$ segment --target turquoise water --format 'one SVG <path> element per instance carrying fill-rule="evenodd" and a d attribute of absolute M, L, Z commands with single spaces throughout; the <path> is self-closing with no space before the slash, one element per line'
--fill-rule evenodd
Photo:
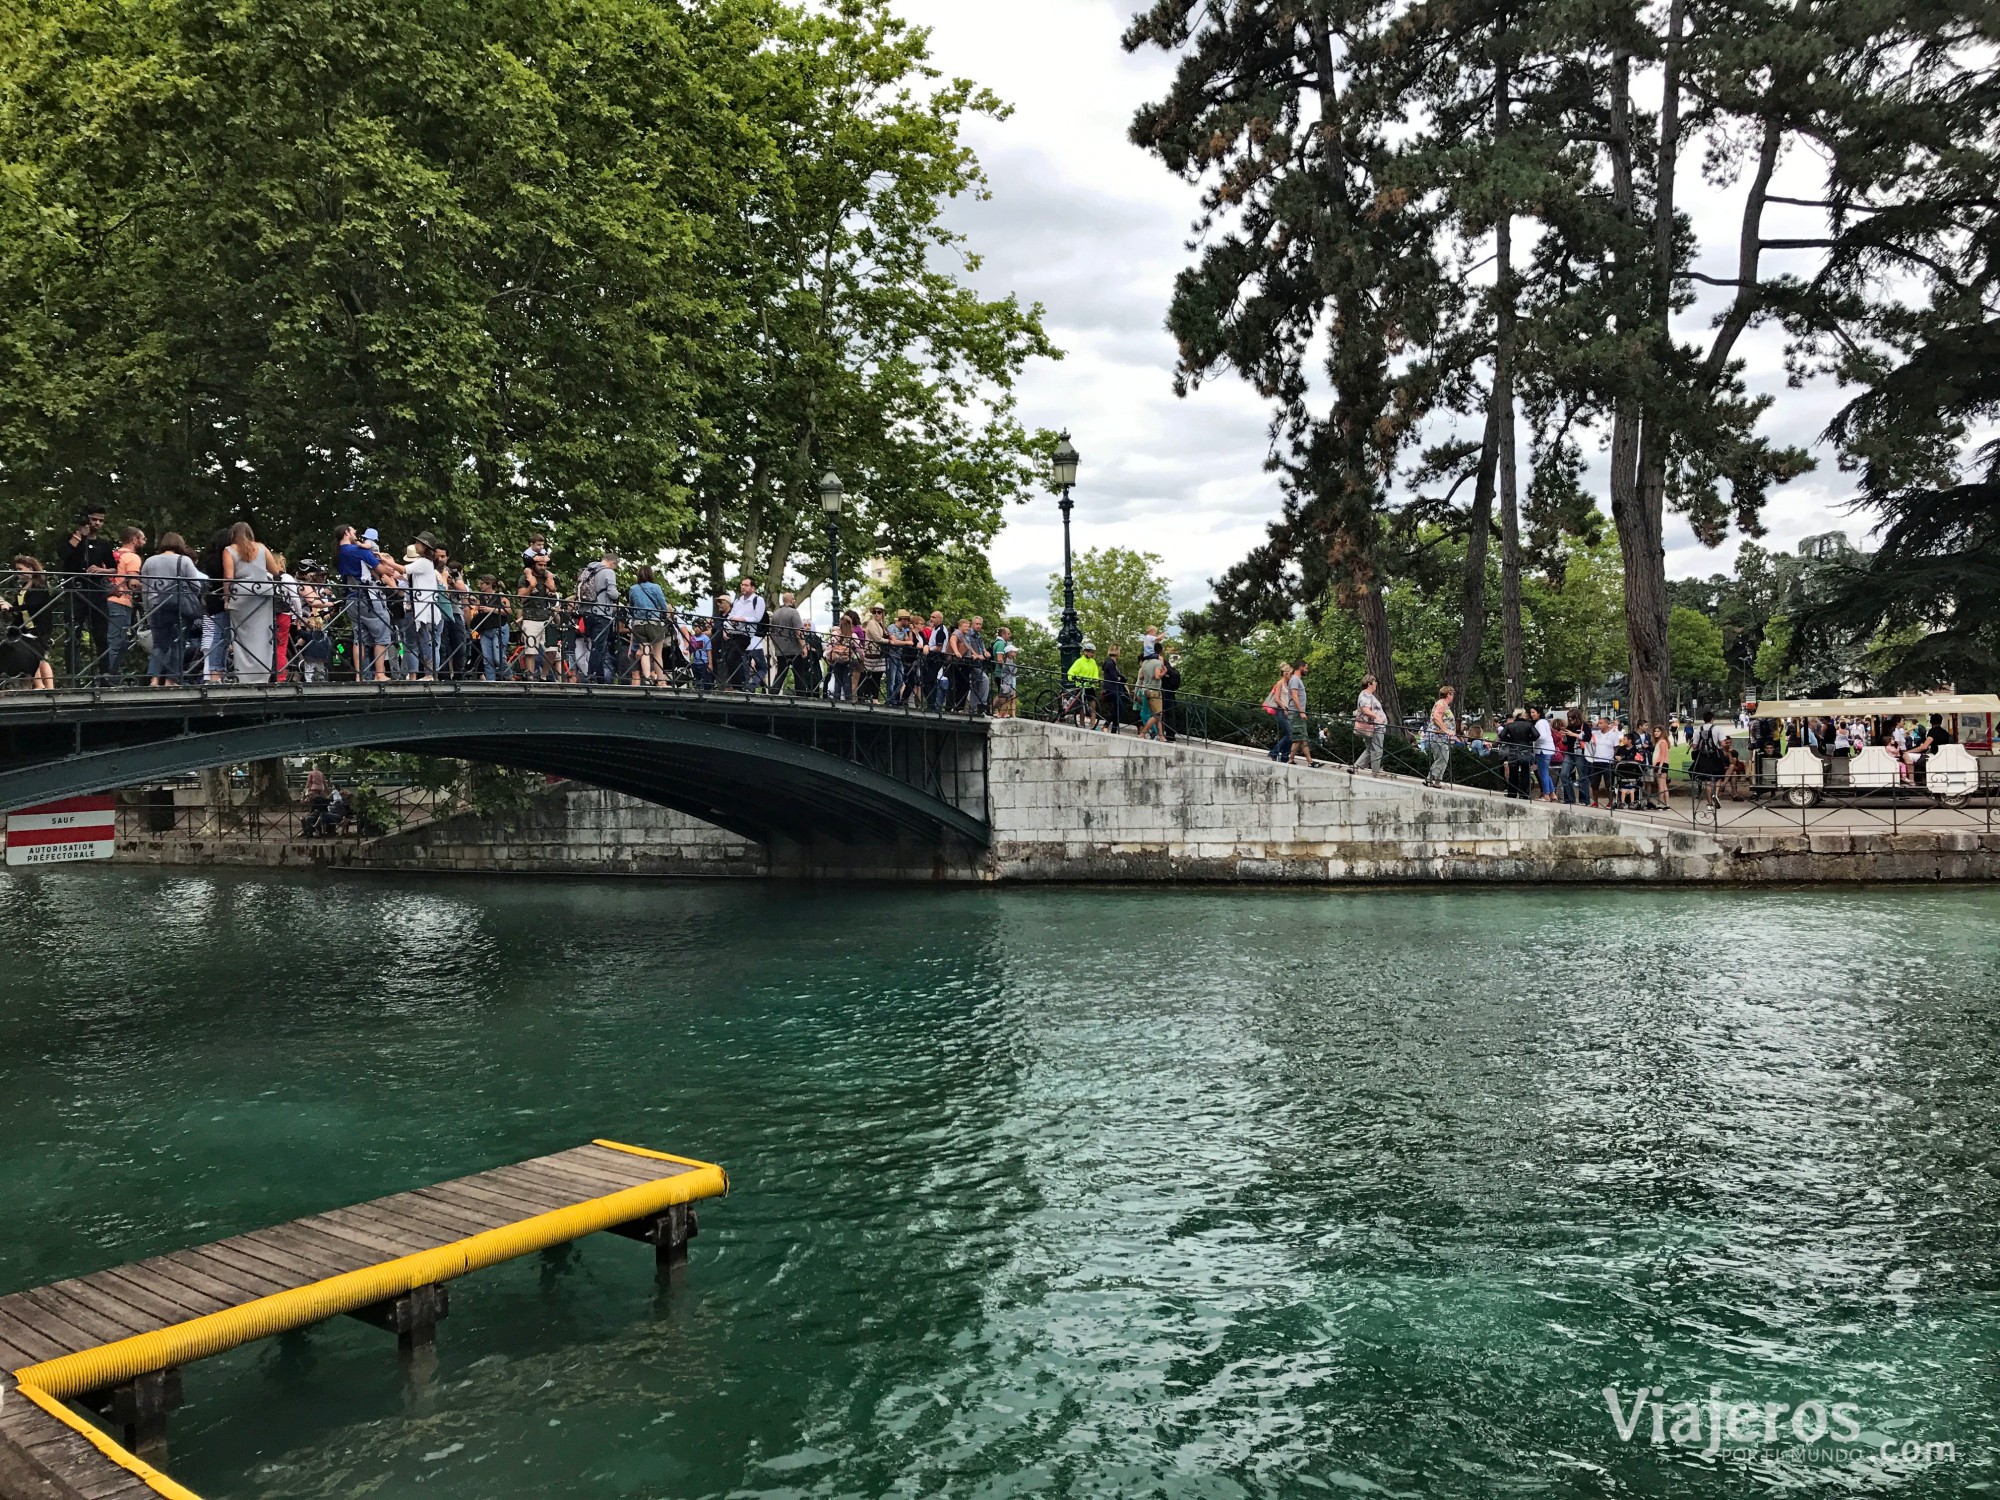
<path fill-rule="evenodd" d="M 917 891 L 514 881 L 422 883 L 93 870 L 0 879 L 7 942 L 0 970 L 0 1291 L 18 1288 L 608 1135 L 725 1162 L 735 1191 L 706 1209 L 689 1270 L 661 1289 L 644 1247 L 601 1235 L 558 1266 L 530 1260 L 457 1283 L 435 1382 L 406 1392 L 387 1336 L 348 1320 L 188 1367 L 172 1472 L 206 1497 L 1087 1496 L 1965 1494 L 1993 1483 L 2000 1323 L 1996 892 Z M 1798 1453 L 1784 1415 L 1713 1456 L 1671 1441 L 1676 1403 L 1845 1403 L 1867 1459 Z M 1662 1442 L 1646 1409 L 1622 1441 L 1603 1391 L 1661 1387 Z M 1904 1460 L 1904 1441 L 1955 1445 Z"/>

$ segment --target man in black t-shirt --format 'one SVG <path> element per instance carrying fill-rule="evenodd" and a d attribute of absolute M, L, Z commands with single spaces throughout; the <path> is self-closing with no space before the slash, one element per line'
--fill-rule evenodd
<path fill-rule="evenodd" d="M 114 545 L 105 533 L 106 510 L 94 505 L 81 512 L 58 550 L 58 571 L 70 575 L 61 582 L 69 600 L 68 615 L 76 640 L 80 664 L 87 678 L 96 676 L 95 665 L 108 649 L 108 619 L 106 578 L 115 568 Z"/>

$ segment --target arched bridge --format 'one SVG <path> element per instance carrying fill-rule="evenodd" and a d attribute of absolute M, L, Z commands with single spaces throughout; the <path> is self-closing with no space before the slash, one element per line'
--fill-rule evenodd
<path fill-rule="evenodd" d="M 358 747 L 460 758 L 567 777 L 673 808 L 761 842 L 988 844 L 985 725 L 962 718 L 776 696 L 526 683 L 447 682 L 89 690 L 14 694 L 0 699 L 0 812 L 224 765 Z"/>

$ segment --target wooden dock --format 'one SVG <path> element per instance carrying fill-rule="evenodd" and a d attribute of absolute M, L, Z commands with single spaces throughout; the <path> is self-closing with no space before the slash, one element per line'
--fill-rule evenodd
<path fill-rule="evenodd" d="M 167 1415 L 180 1403 L 183 1364 L 346 1313 L 395 1333 L 405 1362 L 419 1373 L 429 1360 L 437 1322 L 449 1311 L 448 1281 L 459 1275 L 606 1231 L 651 1243 L 662 1268 L 683 1260 L 696 1227 L 693 1202 L 726 1192 L 726 1177 L 718 1166 L 603 1141 L 0 1298 L 0 1500 L 111 1500 L 148 1496 L 197 1500 L 162 1472 Z M 92 1408 L 123 1434 L 120 1443 L 70 1403 Z"/>

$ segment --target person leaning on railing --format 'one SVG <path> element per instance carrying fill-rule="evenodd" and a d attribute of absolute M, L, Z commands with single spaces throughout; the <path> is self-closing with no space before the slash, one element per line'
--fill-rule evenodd
<path fill-rule="evenodd" d="M 527 561 L 516 593 L 520 601 L 520 624 L 524 664 L 528 677 L 535 680 L 555 678 L 561 647 L 551 648 L 547 638 L 560 601 L 560 591 L 545 551 L 532 553 Z"/>
<path fill-rule="evenodd" d="M 161 537 L 159 549 L 140 566 L 140 586 L 152 639 L 148 677 L 152 686 L 177 686 L 185 684 L 192 652 L 198 649 L 202 578 L 180 533 L 169 531 Z"/>
<path fill-rule="evenodd" d="M 335 552 L 335 576 L 346 592 L 353 633 L 356 681 L 386 681 L 389 675 L 388 652 L 393 635 L 384 590 L 402 577 L 400 568 L 375 550 L 373 528 L 362 538 L 351 525 L 338 529 Z"/>
<path fill-rule="evenodd" d="M 13 570 L 7 580 L 4 596 L 0 596 L 0 680 L 28 679 L 27 685 L 37 690 L 53 690 L 54 672 L 47 658 L 49 640 L 47 622 L 54 603 L 46 577 L 37 559 L 23 554 L 13 558 Z"/>

